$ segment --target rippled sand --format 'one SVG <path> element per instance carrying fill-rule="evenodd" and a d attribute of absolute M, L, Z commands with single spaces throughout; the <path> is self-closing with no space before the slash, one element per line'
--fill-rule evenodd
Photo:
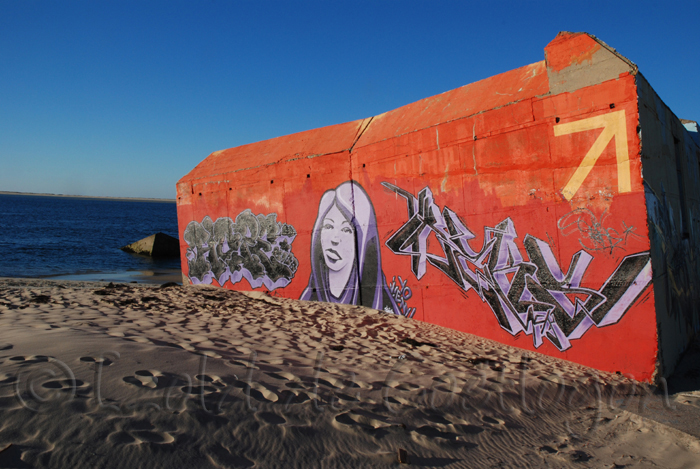
<path fill-rule="evenodd" d="M 413 467 L 700 467 L 700 445 L 695 437 L 622 409 L 625 404 L 657 400 L 646 387 L 630 380 L 466 334 L 364 308 L 277 299 L 258 293 L 242 293 L 210 288 L 1 279 L 0 292 L 0 467 L 261 467 L 396 467 L 400 449 Z"/>

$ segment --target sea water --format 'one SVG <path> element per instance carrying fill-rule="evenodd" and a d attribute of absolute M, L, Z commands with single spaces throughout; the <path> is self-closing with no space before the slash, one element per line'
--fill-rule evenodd
<path fill-rule="evenodd" d="M 162 271 L 181 268 L 179 259 L 162 260 L 123 252 L 119 248 L 159 232 L 178 238 L 176 207 L 175 202 L 161 202 L 18 195 L 0 194 L 0 277 L 33 277 L 78 276 L 84 280 L 97 280 L 139 271 Z"/>

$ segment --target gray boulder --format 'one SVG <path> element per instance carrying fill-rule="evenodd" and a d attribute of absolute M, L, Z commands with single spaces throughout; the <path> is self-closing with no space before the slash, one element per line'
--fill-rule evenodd
<path fill-rule="evenodd" d="M 179 240 L 163 233 L 159 232 L 148 237 L 122 247 L 120 249 L 126 252 L 162 258 L 166 257 L 173 258 L 180 258 L 180 251 Z"/>

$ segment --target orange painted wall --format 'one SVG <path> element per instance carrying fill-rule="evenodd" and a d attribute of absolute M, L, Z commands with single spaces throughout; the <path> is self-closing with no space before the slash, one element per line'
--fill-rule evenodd
<path fill-rule="evenodd" d="M 223 287 L 244 290 L 255 287 L 283 297 L 302 298 L 316 267 L 312 258 L 313 232 L 323 194 L 350 180 L 355 181 L 355 240 L 361 231 L 361 189 L 365 191 L 376 215 L 376 228 L 383 274 L 396 311 L 412 317 L 612 372 L 619 371 L 647 381 L 653 378 L 658 353 L 645 203 L 641 172 L 637 90 L 634 73 L 623 73 L 604 81 L 553 95 L 550 90 L 551 62 L 558 73 L 568 67 L 584 67 L 601 45 L 587 35 L 558 36 L 547 48 L 547 61 L 527 66 L 370 118 L 246 145 L 212 154 L 178 183 L 178 211 L 183 267 L 193 283 L 201 281 L 218 285 L 214 273 L 204 279 L 208 261 L 211 273 L 231 249 L 247 253 L 257 232 L 270 247 L 266 254 L 275 264 L 267 263 L 252 284 L 245 276 L 223 273 Z M 505 328 L 488 298 L 497 291 L 497 276 L 510 290 L 522 289 L 519 306 L 534 305 L 518 322 L 523 330 L 513 331 L 517 314 Z M 407 200 L 428 188 L 433 197 L 414 226 L 426 235 L 424 245 L 403 235 L 410 232 Z M 586 331 L 563 341 L 553 330 L 571 319 L 552 317 L 568 308 L 575 318 L 596 317 Z M 485 233 L 508 219 L 516 237 L 489 252 Z M 580 270 L 580 284 L 561 285 L 576 255 L 591 262 Z M 459 264 L 478 280 L 472 288 L 465 280 L 465 271 L 453 278 L 444 272 Z M 457 247 L 483 254 L 482 262 L 459 253 L 449 263 L 449 254 Z M 464 227 L 451 229 L 442 222 L 446 207 Z M 248 214 L 237 220 L 247 209 L 251 215 L 276 215 L 274 227 L 261 218 L 256 226 Z M 605 317 L 590 311 L 593 297 L 610 310 Z M 524 244 L 527 236 L 531 246 L 539 245 L 543 258 L 533 259 Z M 213 258 L 215 236 L 227 238 Z M 215 227 L 204 218 L 231 220 Z M 549 268 L 557 278 L 557 267 L 563 271 L 557 282 L 546 274 Z M 293 226 L 293 241 L 279 234 Z M 505 252 L 504 265 L 497 265 L 498 252 Z M 550 328 L 539 340 L 536 328 Z M 364 249 L 357 240 L 355 261 Z M 399 293 L 393 285 L 405 285 Z"/>

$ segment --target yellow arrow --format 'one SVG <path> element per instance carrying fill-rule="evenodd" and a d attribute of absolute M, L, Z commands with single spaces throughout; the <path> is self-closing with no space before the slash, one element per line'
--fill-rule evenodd
<path fill-rule="evenodd" d="M 587 153 L 579 166 L 562 191 L 562 193 L 567 200 L 571 200 L 581 186 L 602 153 L 613 138 L 615 139 L 615 147 L 617 160 L 618 184 L 618 193 L 631 192 L 631 175 L 627 142 L 625 110 L 621 110 L 577 121 L 556 125 L 553 128 L 555 136 L 559 136 L 602 128 L 603 130 Z"/>

